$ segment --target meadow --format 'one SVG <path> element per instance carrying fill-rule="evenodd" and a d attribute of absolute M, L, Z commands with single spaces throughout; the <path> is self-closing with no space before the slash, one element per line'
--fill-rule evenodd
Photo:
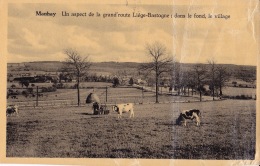
<path fill-rule="evenodd" d="M 93 88 L 87 89 L 80 89 L 80 95 L 81 105 L 85 105 L 86 97 L 91 93 L 96 93 L 100 99 L 102 104 L 106 103 L 110 104 L 121 103 L 130 103 L 128 102 L 137 103 L 155 103 L 155 93 L 147 91 L 142 92 L 142 90 L 132 87 L 128 87 L 112 88 L 108 86 L 107 93 L 107 98 L 106 95 L 106 91 L 105 86 L 100 86 L 103 88 L 93 86 Z M 73 105 L 77 105 L 77 89 L 58 89 L 54 92 L 49 92 L 43 93 L 43 97 L 38 97 L 38 102 L 39 106 L 56 106 Z M 164 95 L 160 95 L 159 101 L 165 103 L 174 102 L 180 102 L 197 101 L 199 100 L 198 96 L 180 97 L 181 96 Z M 8 100 L 8 104 L 17 104 L 21 107 L 28 106 L 35 106 L 36 102 L 36 97 L 27 97 L 27 98 L 22 95 L 17 95 L 18 99 L 14 99 L 10 98 Z M 34 93 L 36 91 L 34 88 Z"/>
<path fill-rule="evenodd" d="M 243 95 L 255 97 L 256 93 L 256 89 L 254 88 L 247 88 L 231 87 L 224 87 L 223 90 L 224 95 L 232 96 Z"/>
<path fill-rule="evenodd" d="M 86 105 L 79 107 L 47 108 L 32 108 L 20 109 L 19 115 L 7 117 L 7 138 L 6 142 L 7 148 L 7 157 L 33 157 L 88 158 L 152 158 L 175 159 L 254 159 L 255 152 L 256 130 L 256 102 L 253 100 L 223 100 L 219 101 L 198 102 L 182 103 L 142 104 L 136 104 L 134 109 L 135 113 L 135 117 L 130 119 L 127 114 L 123 114 L 123 119 L 118 119 L 116 113 L 112 112 L 107 115 L 92 115 L 91 105 Z M 175 120 L 182 109 L 197 108 L 201 110 L 202 114 L 200 127 L 196 126 L 195 122 L 189 121 L 186 127 L 175 125 Z"/>
<path fill-rule="evenodd" d="M 141 88 L 132 87 L 130 86 L 113 88 L 112 83 L 98 82 L 81 82 L 80 97 L 81 105 L 85 105 L 85 101 L 87 96 L 91 93 L 96 93 L 100 99 L 102 104 L 106 103 L 110 104 L 131 102 L 134 103 L 155 103 L 155 93 L 149 90 L 152 89 L 154 92 L 154 88 L 147 88 L 149 91 L 144 90 L 142 93 Z M 42 97 L 38 97 L 38 106 L 58 106 L 77 105 L 77 89 L 58 89 L 54 92 L 44 92 Z M 196 93 L 192 96 L 190 91 L 189 96 L 174 96 L 178 92 L 173 92 L 171 96 L 168 91 L 168 88 L 160 87 L 159 91 L 160 93 L 162 89 L 163 95 L 159 95 L 159 102 L 167 103 L 182 102 L 190 102 L 199 101 L 199 97 Z M 257 89 L 251 88 L 227 87 L 223 87 L 223 94 L 228 96 L 232 96 L 243 95 L 251 97 L 255 100 L 256 90 Z M 27 107 L 29 106 L 34 107 L 36 104 L 36 97 L 26 97 L 22 95 L 17 95 L 17 99 L 8 98 L 8 104 L 17 104 L 22 107 L 26 106 Z M 33 89 L 33 93 L 36 94 L 36 86 L 40 87 L 39 88 L 39 93 L 41 93 L 41 87 L 48 87 L 52 86 L 52 83 L 36 83 Z M 11 87 L 11 85 L 15 85 L 17 89 L 14 88 L 13 91 L 17 90 L 21 93 L 27 88 L 23 88 L 17 83 L 8 83 L 7 87 Z M 203 100 L 212 100 L 212 97 L 206 96 L 202 96 Z M 76 83 L 63 83 L 68 87 L 72 86 Z M 106 92 L 106 86 L 107 88 L 107 95 Z"/>

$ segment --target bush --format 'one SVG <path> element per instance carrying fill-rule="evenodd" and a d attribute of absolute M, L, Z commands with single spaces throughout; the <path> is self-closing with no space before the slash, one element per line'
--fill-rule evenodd
<path fill-rule="evenodd" d="M 63 83 L 58 83 L 58 85 L 57 83 L 55 87 L 58 89 L 62 89 L 65 88 Z"/>
<path fill-rule="evenodd" d="M 27 90 L 23 90 L 25 91 L 22 91 L 22 95 L 26 97 L 28 97 L 29 94 Z"/>
<path fill-rule="evenodd" d="M 7 94 L 10 95 L 19 95 L 19 91 L 15 91 L 10 89 L 8 89 Z"/>
<path fill-rule="evenodd" d="M 135 84 L 134 83 L 134 82 L 133 78 L 130 78 L 129 83 L 131 85 Z"/>
<path fill-rule="evenodd" d="M 210 96 L 211 95 L 211 91 L 207 90 L 209 91 L 205 91 L 204 94 L 206 96 Z"/>
<path fill-rule="evenodd" d="M 252 96 L 244 95 L 240 95 L 232 96 L 224 95 L 221 97 L 225 98 L 234 99 L 246 100 L 250 100 L 254 98 Z"/>
<path fill-rule="evenodd" d="M 45 88 L 47 87 L 42 87 L 42 92 L 54 92 L 58 89 L 55 87 L 49 87 Z"/>

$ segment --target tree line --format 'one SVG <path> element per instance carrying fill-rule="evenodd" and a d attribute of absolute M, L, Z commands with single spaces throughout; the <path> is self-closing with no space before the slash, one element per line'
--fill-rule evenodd
<path fill-rule="evenodd" d="M 214 101 L 215 96 L 222 96 L 223 92 L 223 88 L 225 84 L 230 78 L 231 75 L 227 68 L 221 65 L 218 65 L 214 59 L 208 60 L 207 65 L 203 64 L 196 64 L 189 70 L 183 69 L 181 63 L 178 63 L 174 56 L 168 55 L 166 47 L 162 43 L 158 42 L 154 42 L 154 43 L 146 45 L 146 51 L 147 55 L 152 60 L 148 63 L 142 64 L 139 69 L 142 72 L 147 76 L 149 75 L 154 77 L 156 90 L 156 103 L 158 103 L 158 94 L 160 83 L 162 78 L 166 76 L 170 76 L 170 88 L 174 88 L 174 90 L 178 91 L 178 96 L 182 92 L 186 93 L 186 90 L 193 93 L 194 90 L 199 91 L 200 101 L 202 101 L 202 95 L 206 90 L 205 86 L 208 85 L 212 96 Z"/>
<path fill-rule="evenodd" d="M 206 94 L 212 96 L 214 101 L 216 96 L 222 96 L 223 94 L 223 87 L 226 86 L 226 82 L 228 82 L 231 76 L 230 71 L 229 73 L 228 69 L 221 65 L 217 65 L 215 61 L 208 61 L 209 65 L 201 64 L 197 64 L 193 65 L 190 70 L 183 70 L 180 63 L 177 63 L 173 65 L 173 70 L 171 80 L 171 87 L 173 87 L 178 93 L 179 96 L 182 91 L 184 94 L 188 93 L 188 96 L 191 89 L 192 96 L 194 91 L 199 91 L 200 101 L 202 101 L 202 95 L 208 93 L 207 88 L 206 90 L 206 85 L 208 86 L 210 94 Z"/>

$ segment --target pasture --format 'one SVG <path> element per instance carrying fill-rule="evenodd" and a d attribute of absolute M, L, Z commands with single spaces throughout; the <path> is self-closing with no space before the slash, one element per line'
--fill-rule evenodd
<path fill-rule="evenodd" d="M 114 111 L 107 115 L 92 115 L 91 105 L 81 107 L 49 108 L 29 108 L 19 110 L 19 116 L 13 116 L 7 117 L 7 157 L 29 157 L 92 158 L 152 158 L 175 159 L 254 159 L 256 138 L 255 134 L 256 128 L 256 102 L 253 100 L 225 100 L 219 101 L 161 104 L 147 104 L 135 105 L 135 118 L 128 118 L 129 114 L 123 114 L 123 119 L 117 119 L 117 115 Z M 175 120 L 182 109 L 197 108 L 201 110 L 202 114 L 200 127 L 196 126 L 195 122 L 189 121 L 186 127 L 175 125 Z"/>
<path fill-rule="evenodd" d="M 142 90 L 129 87 L 131 88 L 108 88 L 107 95 L 107 102 L 106 101 L 106 89 L 95 88 L 93 89 L 80 89 L 80 95 L 81 105 L 85 105 L 86 97 L 91 93 L 96 93 L 100 99 L 102 103 L 112 103 L 112 104 L 119 103 L 124 103 L 128 102 L 137 103 L 155 103 L 155 94 L 152 92 L 144 92 L 142 95 Z M 57 106 L 64 105 L 62 106 L 69 105 L 77 105 L 77 89 L 59 89 L 55 92 L 51 92 L 43 93 L 43 97 L 38 98 L 39 102 L 39 106 Z M 8 104 L 16 103 L 20 106 L 34 106 L 36 102 L 36 98 L 25 97 L 19 94 L 18 99 L 14 99 L 10 98 L 8 100 Z M 185 97 L 166 95 L 160 95 L 159 100 L 160 102 L 189 101 L 197 101 L 200 99 L 196 96 L 190 97 Z"/>
<path fill-rule="evenodd" d="M 252 96 L 254 99 L 256 94 L 256 89 L 252 88 L 246 88 L 230 87 L 224 87 L 223 90 L 224 95 L 235 96 L 239 95 Z"/>
<path fill-rule="evenodd" d="M 150 91 L 155 89 L 150 87 L 145 87 L 149 91 L 145 90 L 143 94 L 140 85 L 139 89 L 136 87 L 126 87 L 112 88 L 112 83 L 96 82 L 85 82 L 81 84 L 80 95 L 81 105 L 85 105 L 85 100 L 88 94 L 93 92 L 97 94 L 101 100 L 102 103 L 122 103 L 126 102 L 139 103 L 155 103 L 155 93 Z M 43 107 L 47 105 L 57 106 L 64 105 L 77 105 L 77 89 L 58 89 L 54 92 L 44 92 L 42 95 L 44 96 L 38 98 L 38 105 Z M 169 93 L 168 88 L 159 87 L 159 92 L 164 94 L 159 96 L 159 102 L 189 102 L 198 101 L 199 99 L 198 93 L 194 94 L 193 96 L 189 93 L 190 96 L 172 96 L 177 93 L 175 90 L 171 95 L 166 95 Z M 8 99 L 8 104 L 17 104 L 21 106 L 30 106 L 32 107 L 36 105 L 36 97 L 26 97 L 21 94 L 23 90 L 27 90 L 24 88 L 22 89 L 14 89 L 14 91 L 18 90 L 20 94 L 16 96 L 17 98 L 12 99 L 10 96 Z M 249 96 L 255 99 L 256 89 L 250 88 L 243 88 L 227 87 L 223 87 L 223 95 L 233 96 L 242 95 Z M 35 86 L 44 87 L 48 87 L 53 84 L 47 83 L 35 83 Z M 206 96 L 202 96 L 203 100 L 212 100 L 212 97 Z M 64 85 L 69 87 L 74 85 L 76 83 L 64 83 Z M 8 87 L 14 84 L 19 88 L 23 88 L 17 83 L 10 84 L 9 82 Z M 36 89 L 34 86 L 33 93 L 36 94 Z M 106 87 L 108 87 L 107 92 L 107 102 L 106 99 Z M 40 94 L 41 92 L 40 88 L 39 90 Z"/>

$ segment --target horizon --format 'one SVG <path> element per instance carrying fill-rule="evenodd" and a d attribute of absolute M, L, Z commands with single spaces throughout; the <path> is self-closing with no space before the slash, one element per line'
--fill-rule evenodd
<path fill-rule="evenodd" d="M 48 61 L 44 60 L 42 61 L 35 61 L 19 62 L 7 62 L 7 64 L 16 64 L 31 63 L 55 63 L 60 62 L 58 63 L 62 63 L 65 61 Z M 104 61 L 100 62 L 89 62 L 92 63 L 134 63 L 138 64 L 145 63 L 151 63 L 149 62 L 131 62 L 123 61 L 125 62 L 111 61 Z M 229 65 L 242 66 L 246 66 L 257 67 L 257 65 L 247 65 L 241 64 L 243 65 L 239 64 L 221 63 L 216 63 L 216 65 Z M 175 63 L 186 64 L 191 64 L 189 65 L 195 64 L 210 65 L 207 63 L 189 63 L 181 62 L 177 62 Z"/>

